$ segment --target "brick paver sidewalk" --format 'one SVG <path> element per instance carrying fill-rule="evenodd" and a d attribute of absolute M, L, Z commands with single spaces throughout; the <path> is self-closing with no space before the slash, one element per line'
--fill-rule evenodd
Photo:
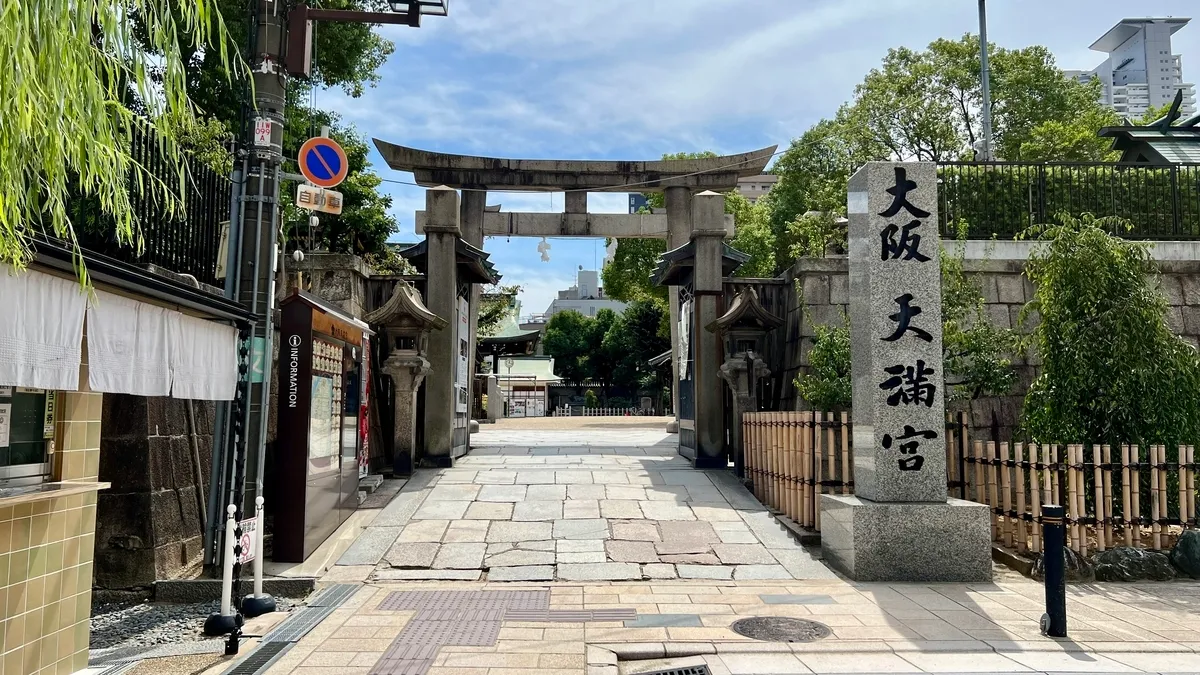
<path fill-rule="evenodd" d="M 359 675 L 548 675 L 555 673 L 614 675 L 670 666 L 705 665 L 713 675 L 754 673 L 953 672 L 1200 672 L 1200 583 L 1102 584 L 1069 588 L 1070 640 L 1051 640 L 1041 636 L 1037 624 L 1043 610 L 1043 586 L 1007 572 L 986 584 L 859 584 L 840 579 L 797 542 L 726 472 L 697 472 L 675 454 L 675 437 L 629 424 L 563 430 L 490 428 L 473 437 L 478 447 L 452 469 L 419 471 L 322 581 L 363 583 L 356 593 L 274 664 L 269 673 Z M 811 619 L 829 627 L 829 637 L 803 644 L 747 639 L 730 628 L 738 618 L 775 616 Z"/>
<path fill-rule="evenodd" d="M 1105 585 L 1070 588 L 1070 641 L 1043 638 L 1037 628 L 1042 609 L 1042 586 L 1024 579 L 988 584 L 856 584 L 838 580 L 757 583 L 680 580 L 665 582 L 613 582 L 594 584 L 540 584 L 415 582 L 368 584 L 291 650 L 268 672 L 300 675 L 426 672 L 430 675 L 548 675 L 555 673 L 615 675 L 617 662 L 697 655 L 707 660 L 713 673 L 984 672 L 1200 672 L 1200 583 Z M 461 595 L 464 601 L 491 593 L 538 592 L 548 595 L 547 609 L 564 615 L 499 621 L 493 636 L 482 642 L 475 636 L 440 641 L 421 670 L 372 670 L 419 618 L 420 606 L 388 601 L 396 593 L 442 590 L 438 607 L 455 610 L 447 595 Z M 808 643 L 759 642 L 734 633 L 728 626 L 737 619 L 750 616 L 789 616 L 816 620 L 830 627 L 831 637 Z M 636 611 L 635 619 L 604 621 L 604 611 Z"/>

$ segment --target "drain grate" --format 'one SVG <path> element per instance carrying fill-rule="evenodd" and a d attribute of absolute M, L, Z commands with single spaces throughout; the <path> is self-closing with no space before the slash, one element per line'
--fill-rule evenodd
<path fill-rule="evenodd" d="M 638 675 L 712 675 L 710 670 L 707 665 L 699 665 L 695 666 L 691 666 L 652 671 L 641 673 Z"/>
<path fill-rule="evenodd" d="M 320 591 L 305 603 L 309 607 L 337 606 L 343 603 L 351 597 L 362 585 L 357 584 L 334 584 Z"/>
<path fill-rule="evenodd" d="M 758 640 L 778 642 L 808 642 L 831 636 L 829 627 L 818 622 L 788 617 L 752 617 L 739 620 L 732 624 L 731 629 L 738 634 Z"/>
<path fill-rule="evenodd" d="M 271 642 L 269 643 L 262 643 L 251 653 L 227 671 L 223 675 L 258 675 L 264 672 L 288 650 L 292 647 L 294 643 L 286 642 Z"/>
<path fill-rule="evenodd" d="M 336 606 L 308 606 L 292 611 L 288 618 L 266 633 L 262 638 L 262 643 L 291 642 L 297 642 L 336 609 Z"/>

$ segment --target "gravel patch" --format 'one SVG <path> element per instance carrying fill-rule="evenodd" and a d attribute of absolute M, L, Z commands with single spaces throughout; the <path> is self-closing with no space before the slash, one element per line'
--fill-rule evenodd
<path fill-rule="evenodd" d="M 90 625 L 91 629 L 90 650 L 140 648 L 150 648 L 162 645 L 211 639 L 202 633 L 203 624 L 209 615 L 219 610 L 219 601 L 188 604 L 175 604 L 127 601 L 121 602 L 94 603 Z M 276 597 L 278 611 L 291 611 L 295 605 L 291 600 Z"/>

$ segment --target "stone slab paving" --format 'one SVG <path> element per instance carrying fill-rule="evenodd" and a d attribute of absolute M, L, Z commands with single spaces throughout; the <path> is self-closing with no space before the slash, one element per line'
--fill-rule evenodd
<path fill-rule="evenodd" d="M 560 431 L 545 430 L 485 430 L 473 435 L 473 451 L 449 469 L 423 470 L 396 497 L 403 507 L 391 507 L 385 527 L 368 527 L 362 538 L 371 544 L 358 546 L 344 564 L 378 564 L 376 578 L 386 578 L 399 569 L 411 580 L 427 569 L 431 580 L 446 579 L 446 570 L 479 570 L 483 579 L 545 580 L 547 567 L 554 571 L 551 579 L 581 581 L 689 578 L 712 579 L 792 579 L 833 578 L 833 574 L 793 539 L 729 472 L 696 470 L 676 452 L 677 437 L 643 427 Z"/>
<path fill-rule="evenodd" d="M 774 581 L 700 580 L 552 582 L 548 583 L 378 582 L 366 586 L 293 647 L 268 672 L 272 675 L 366 675 L 372 672 L 421 672 L 430 675 L 552 675 L 617 675 L 617 663 L 670 656 L 699 658 L 716 674 L 891 672 L 1197 672 L 1200 654 L 1200 582 L 1100 584 L 1068 587 L 1069 640 L 1043 638 L 1038 629 L 1044 590 L 1041 584 L 1005 575 L 993 584 L 864 584 L 840 580 Z M 749 616 L 787 616 L 819 621 L 830 627 L 832 636 L 810 644 L 753 641 L 730 630 L 733 621 Z M 371 670 L 406 660 L 424 670 Z M 512 606 L 498 602 L 503 597 L 525 598 Z M 429 626 L 439 623 L 484 624 Z"/>

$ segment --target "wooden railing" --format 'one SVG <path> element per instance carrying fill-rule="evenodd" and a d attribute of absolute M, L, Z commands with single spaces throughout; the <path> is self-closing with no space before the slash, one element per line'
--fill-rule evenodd
<path fill-rule="evenodd" d="M 1184 528 L 1198 528 L 1195 449 L 1193 445 L 1167 446 L 1052 444 L 969 441 L 964 414 L 946 418 L 947 496 L 968 499 L 991 507 L 993 540 L 1020 552 L 1041 552 L 1041 504 L 1062 504 L 1067 511 L 1068 546 L 1084 556 L 1120 545 L 1166 551 Z M 852 424 L 848 413 L 796 411 L 747 413 L 742 418 L 746 476 L 757 499 L 805 528 L 820 531 L 820 493 L 852 494 L 854 486 Z"/>

